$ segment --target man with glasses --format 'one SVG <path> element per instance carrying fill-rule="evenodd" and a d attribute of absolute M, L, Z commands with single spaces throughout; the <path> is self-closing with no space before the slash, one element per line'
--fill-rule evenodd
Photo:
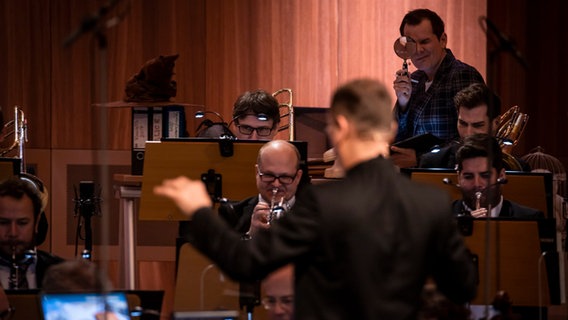
<path fill-rule="evenodd" d="M 258 89 L 253 91 L 247 91 L 237 98 L 234 104 L 233 111 L 233 118 L 236 129 L 235 131 L 237 139 L 244 140 L 272 140 L 277 132 L 278 125 L 280 121 L 279 104 L 277 100 L 270 94 L 263 90 Z"/>
<path fill-rule="evenodd" d="M 228 228 L 211 209 L 212 201 L 202 181 L 181 177 L 165 180 L 161 185 L 154 187 L 154 193 L 173 200 L 181 212 L 191 219 L 191 228 L 186 239 L 197 249 L 215 262 L 220 269 L 236 280 L 251 281 L 263 278 L 273 271 L 290 263 L 294 264 L 295 305 L 294 314 L 299 319 L 416 319 L 420 295 L 427 279 L 432 278 L 439 290 L 455 303 L 464 303 L 474 298 L 476 291 L 476 277 L 474 265 L 457 228 L 449 206 L 442 205 L 450 202 L 449 195 L 440 190 L 415 183 L 401 176 L 389 160 L 389 145 L 395 133 L 391 107 L 392 103 L 388 89 L 380 82 L 360 78 L 337 88 L 332 98 L 327 133 L 346 172 L 344 179 L 306 188 L 299 196 L 292 212 L 271 224 L 269 230 L 258 230 L 249 241 L 238 241 L 239 235 Z M 262 162 L 259 172 L 270 173 Z M 284 175 L 284 172 L 270 172 L 275 175 Z"/>
<path fill-rule="evenodd" d="M 272 273 L 265 278 L 262 283 L 263 296 L 262 301 L 262 305 L 267 311 L 269 320 L 294 320 L 294 295 L 293 272 L 293 265 L 288 265 Z"/>
<path fill-rule="evenodd" d="M 265 229 L 269 227 L 270 213 L 270 207 L 278 207 L 286 213 L 295 202 L 295 195 L 303 173 L 300 167 L 300 155 L 296 147 L 287 141 L 279 140 L 273 140 L 260 147 L 255 167 L 256 175 L 256 184 L 259 194 L 244 200 L 232 206 L 232 210 L 220 210 L 220 215 L 224 217 L 231 226 L 247 238 L 252 236 L 260 228 Z"/>

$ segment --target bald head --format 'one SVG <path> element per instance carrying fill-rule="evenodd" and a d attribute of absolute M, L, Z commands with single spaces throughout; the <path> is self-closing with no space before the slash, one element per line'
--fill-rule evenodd
<path fill-rule="evenodd" d="M 295 146 L 288 142 L 283 140 L 274 140 L 267 143 L 260 148 L 257 159 L 256 174 L 257 188 L 262 197 L 268 202 L 272 199 L 273 189 L 278 189 L 278 197 L 284 197 L 287 201 L 294 196 L 303 171 L 299 169 L 300 161 L 300 156 L 299 152 Z M 290 178 L 293 178 L 292 182 L 286 181 Z M 280 177 L 271 181 L 273 177 Z"/>
<path fill-rule="evenodd" d="M 273 140 L 265 144 L 260 148 L 257 159 L 257 163 L 259 166 L 264 158 L 275 156 L 280 157 L 285 157 L 287 162 L 291 162 L 295 163 L 295 166 L 298 170 L 300 162 L 300 153 L 294 145 L 289 142 L 282 140 Z"/>

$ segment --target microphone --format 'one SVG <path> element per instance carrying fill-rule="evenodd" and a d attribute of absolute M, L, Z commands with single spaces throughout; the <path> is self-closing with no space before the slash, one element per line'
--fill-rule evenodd
<path fill-rule="evenodd" d="M 499 46 L 498 50 L 502 50 L 510 52 L 524 68 L 528 68 L 528 64 L 524 56 L 517 48 L 514 42 L 509 37 L 499 30 L 497 26 L 488 18 L 485 16 L 479 16 L 479 22 L 485 32 L 490 31 L 497 38 Z M 485 28 L 483 28 L 483 22 L 485 22 Z"/>
<path fill-rule="evenodd" d="M 508 183 L 508 179 L 506 178 L 498 178 L 496 182 L 486 187 L 485 189 L 489 188 L 496 185 L 502 184 L 506 184 Z M 451 185 L 456 187 L 461 188 L 461 185 L 453 182 L 451 179 L 446 177 L 442 179 L 442 182 L 447 185 Z"/>
<path fill-rule="evenodd" d="M 79 27 L 74 31 L 64 40 L 63 45 L 65 47 L 69 47 L 73 43 L 83 34 L 89 32 L 94 29 L 98 26 L 100 22 L 108 13 L 120 0 L 111 0 L 101 6 L 97 11 L 83 18 L 83 19 Z"/>
<path fill-rule="evenodd" d="M 100 194 L 101 190 L 99 190 L 98 196 L 95 196 L 95 185 L 93 181 L 80 181 L 79 186 L 79 196 L 77 196 L 77 190 L 75 186 L 74 187 L 75 198 L 72 200 L 75 204 L 74 211 L 74 216 L 79 218 L 76 233 L 75 256 L 77 256 L 79 238 L 85 241 L 85 249 L 80 253 L 83 259 L 90 260 L 92 256 L 93 236 L 91 218 L 94 215 L 100 215 L 100 203 L 101 199 Z M 84 230 L 84 238 L 80 236 L 82 227 Z"/>

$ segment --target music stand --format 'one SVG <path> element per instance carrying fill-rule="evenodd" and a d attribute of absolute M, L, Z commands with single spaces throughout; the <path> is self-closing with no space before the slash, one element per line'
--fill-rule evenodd
<path fill-rule="evenodd" d="M 20 173 L 20 169 L 21 159 L 17 158 L 8 158 L 0 157 L 0 181 L 2 181 L 13 177 L 18 175 Z"/>
<path fill-rule="evenodd" d="M 504 198 L 535 209 L 542 211 L 547 218 L 554 218 L 553 207 L 553 198 L 552 177 L 552 173 L 534 173 L 514 171 L 506 171 L 508 183 L 502 186 L 502 193 Z M 455 185 L 457 182 L 457 171 L 448 169 L 432 169 L 410 168 L 405 168 L 400 171 L 414 181 L 430 185 L 447 191 L 453 200 L 462 199 L 461 191 Z M 449 179 L 453 185 L 448 185 L 443 182 L 444 177 Z"/>

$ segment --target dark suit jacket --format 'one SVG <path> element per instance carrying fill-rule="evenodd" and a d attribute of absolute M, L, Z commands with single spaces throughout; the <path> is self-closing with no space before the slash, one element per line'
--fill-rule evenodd
<path fill-rule="evenodd" d="M 375 158 L 350 169 L 343 180 L 308 187 L 298 197 L 292 213 L 276 221 L 269 230 L 262 230 L 249 241 L 238 241 L 240 236 L 230 232 L 226 224 L 208 208 L 202 208 L 194 214 L 188 239 L 197 248 L 215 261 L 226 274 L 237 280 L 251 280 L 264 277 L 270 272 L 290 262 L 295 263 L 295 307 L 297 319 L 416 319 L 419 299 L 426 277 L 432 276 L 441 291 L 457 302 L 464 302 L 473 298 L 476 290 L 474 268 L 449 207 L 442 205 L 451 201 L 446 193 L 416 184 L 396 172 L 390 161 L 382 158 Z"/>
<path fill-rule="evenodd" d="M 501 218 L 524 219 L 529 219 L 544 218 L 543 212 L 529 207 L 524 206 L 508 200 L 504 199 L 502 207 L 498 217 Z M 460 215 L 464 214 L 464 208 L 462 200 L 455 200 L 452 205 L 452 210 L 455 215 Z"/>
<path fill-rule="evenodd" d="M 218 211 L 220 216 L 227 222 L 227 224 L 240 233 L 244 234 L 249 231 L 251 223 L 251 218 L 255 207 L 259 201 L 259 196 L 258 195 L 251 197 L 247 198 L 239 202 L 233 202 L 225 204 L 220 206 Z"/>
<path fill-rule="evenodd" d="M 47 252 L 41 250 L 37 250 L 36 274 L 36 279 L 38 288 L 42 288 L 42 283 L 46 272 L 49 268 L 54 265 L 65 261 L 63 258 L 53 255 Z"/>
<path fill-rule="evenodd" d="M 429 152 L 422 155 L 419 159 L 418 167 L 423 168 L 444 168 L 455 169 L 456 164 L 456 160 L 455 155 L 460 146 L 458 143 L 452 143 L 452 144 L 442 148 L 437 152 Z"/>

